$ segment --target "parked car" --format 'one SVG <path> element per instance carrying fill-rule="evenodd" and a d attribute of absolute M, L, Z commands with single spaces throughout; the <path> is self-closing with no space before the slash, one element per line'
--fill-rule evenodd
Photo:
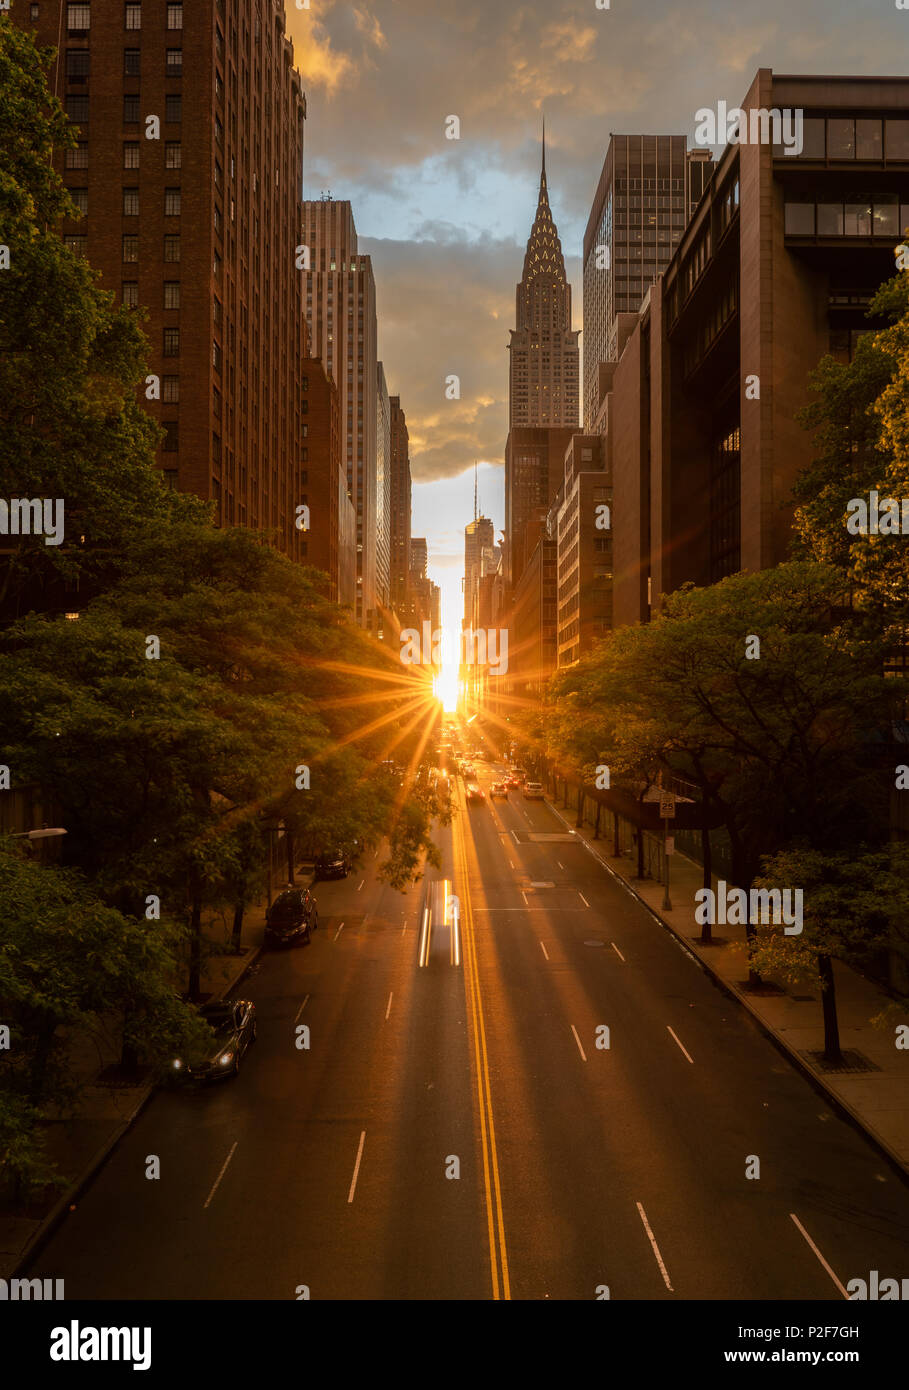
<path fill-rule="evenodd" d="M 316 900 L 308 889 L 288 888 L 281 892 L 266 912 L 265 945 L 286 946 L 309 943 L 312 931 L 318 927 L 318 916 Z"/>
<path fill-rule="evenodd" d="M 504 799 L 508 799 L 509 788 L 507 781 L 500 781 L 492 784 L 490 790 L 490 799 L 500 798 Z"/>
<path fill-rule="evenodd" d="M 468 803 L 485 803 L 484 793 L 476 783 L 470 781 L 466 788 L 466 799 Z"/>
<path fill-rule="evenodd" d="M 525 781 L 523 788 L 523 795 L 525 799 L 544 799 L 544 789 L 542 783 L 533 781 Z"/>
<path fill-rule="evenodd" d="M 242 1056 L 257 1036 L 255 1004 L 247 1000 L 222 1000 L 204 1005 L 198 1012 L 214 1033 L 215 1039 L 208 1054 L 194 1059 L 175 1058 L 173 1064 L 173 1074 L 178 1080 L 191 1081 L 215 1080 L 238 1075 Z"/>
<path fill-rule="evenodd" d="M 351 870 L 352 862 L 346 851 L 340 848 L 336 848 L 324 852 L 317 856 L 315 863 L 315 875 L 319 879 L 345 878 Z"/>

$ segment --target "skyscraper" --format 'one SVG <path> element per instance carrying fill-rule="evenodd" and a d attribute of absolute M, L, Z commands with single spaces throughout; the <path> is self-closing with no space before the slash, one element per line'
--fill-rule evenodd
<path fill-rule="evenodd" d="M 59 50 L 48 79 L 76 131 L 78 142 L 62 159 L 64 181 L 83 216 L 63 223 L 64 241 L 100 272 L 102 285 L 127 306 L 146 311 L 150 381 L 142 403 L 166 431 L 157 459 L 170 486 L 212 501 L 219 522 L 271 530 L 283 552 L 302 560 L 303 534 L 295 528 L 296 508 L 306 491 L 300 475 L 306 436 L 301 387 L 306 345 L 301 279 L 293 257 L 299 234 L 305 99 L 285 26 L 284 4 L 272 0 L 265 23 L 246 6 L 224 5 L 217 0 L 65 3 L 15 4 L 12 14 L 42 44 Z"/>
<path fill-rule="evenodd" d="M 494 525 L 491 519 L 484 517 L 477 517 L 465 526 L 464 611 L 464 625 L 470 628 L 478 624 L 479 581 L 487 571 L 491 572 L 494 550 Z"/>
<path fill-rule="evenodd" d="M 390 506 L 391 520 L 390 543 L 390 603 L 401 615 L 406 598 L 409 579 L 411 548 L 411 521 L 412 489 L 409 453 L 409 438 L 405 414 L 400 404 L 400 396 L 391 396 L 389 400 L 390 410 Z"/>
<path fill-rule="evenodd" d="M 578 426 L 579 368 L 578 332 L 571 329 L 571 290 L 567 279 L 561 245 L 549 205 L 545 160 L 545 132 L 537 211 L 525 253 L 522 278 L 516 289 L 516 317 L 510 340 L 509 429 L 518 426 Z"/>
<path fill-rule="evenodd" d="M 611 135 L 585 233 L 583 247 L 584 338 L 584 430 L 593 433 L 600 402 L 598 364 L 616 360 L 619 349 L 619 314 L 636 314 L 650 286 L 664 270 L 713 171 L 710 152 L 703 149 L 687 152 L 685 135 Z"/>
<path fill-rule="evenodd" d="M 357 562 L 356 619 L 364 628 L 374 621 L 377 577 L 377 327 L 374 277 L 370 257 L 358 255 L 356 231 L 350 202 L 324 198 L 303 203 L 304 244 L 309 248 L 310 270 L 304 272 L 306 317 L 311 336 L 312 352 L 322 360 L 340 392 L 342 461 L 346 463 L 348 491 L 356 510 Z"/>
<path fill-rule="evenodd" d="M 376 423 L 377 460 L 376 465 L 376 583 L 377 609 L 388 608 L 390 600 L 390 543 L 391 521 L 391 430 L 390 405 L 383 365 L 380 361 L 377 365 Z"/>

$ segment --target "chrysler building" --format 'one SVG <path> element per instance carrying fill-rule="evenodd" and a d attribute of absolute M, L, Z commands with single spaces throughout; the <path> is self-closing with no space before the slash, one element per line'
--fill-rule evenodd
<path fill-rule="evenodd" d="M 516 289 L 516 326 L 510 335 L 509 428 L 577 426 L 579 413 L 579 333 L 571 329 L 571 289 L 567 280 L 562 249 L 549 204 L 545 162 L 545 131 L 544 127 L 541 176 L 537 211 L 525 253 L 522 278 Z"/>

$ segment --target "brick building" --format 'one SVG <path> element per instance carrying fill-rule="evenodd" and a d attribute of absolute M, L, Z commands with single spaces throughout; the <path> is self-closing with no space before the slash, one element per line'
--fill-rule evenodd
<path fill-rule="evenodd" d="M 614 478 L 615 622 L 645 622 L 660 596 L 688 581 L 705 586 L 741 569 L 755 571 L 787 559 L 793 514 L 791 483 L 813 455 L 811 437 L 797 422 L 798 411 L 811 399 L 808 376 L 826 352 L 848 361 L 858 336 L 872 328 L 865 314 L 876 287 L 895 272 L 894 249 L 909 224 L 909 78 L 780 76 L 761 68 L 741 106 L 746 111 L 802 111 L 804 146 L 796 156 L 768 142 L 729 144 L 721 154 L 709 185 L 662 278 L 651 290 L 614 371 L 610 417 Z"/>
<path fill-rule="evenodd" d="M 294 523 L 302 492 L 302 456 L 307 430 L 300 407 L 301 362 L 306 350 L 301 277 L 294 264 L 299 235 L 305 99 L 280 0 L 241 4 L 236 0 L 85 0 L 42 0 L 14 5 L 14 17 L 44 45 L 58 49 L 49 80 L 78 133 L 78 146 L 65 154 L 63 176 L 83 216 L 64 225 L 65 240 L 101 272 L 102 283 L 127 305 L 144 310 L 151 349 L 145 405 L 167 432 L 158 459 L 171 486 L 213 501 L 218 522 L 267 529 L 286 554 L 301 560 L 303 540 Z"/>

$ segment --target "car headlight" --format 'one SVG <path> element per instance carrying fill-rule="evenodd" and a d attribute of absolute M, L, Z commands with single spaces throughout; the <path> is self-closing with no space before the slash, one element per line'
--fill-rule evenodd
<path fill-rule="evenodd" d="M 180 1058 L 176 1058 L 172 1063 L 173 1069 L 178 1070 L 182 1068 L 183 1064 L 182 1060 Z"/>
<path fill-rule="evenodd" d="M 221 1055 L 219 1061 L 222 1066 L 229 1065 L 234 1059 L 234 1051 L 227 1051 Z"/>

